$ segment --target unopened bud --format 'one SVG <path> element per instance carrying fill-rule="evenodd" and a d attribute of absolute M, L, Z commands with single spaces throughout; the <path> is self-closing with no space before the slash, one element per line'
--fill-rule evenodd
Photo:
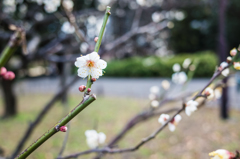
<path fill-rule="evenodd" d="M 98 38 L 99 37 L 96 37 L 95 36 L 94 40 L 97 44 Z"/>
<path fill-rule="evenodd" d="M 4 79 L 7 80 L 13 80 L 15 78 L 15 74 L 11 71 L 7 71 L 3 76 Z"/>
<path fill-rule="evenodd" d="M 96 78 L 92 78 L 91 81 L 94 82 L 96 81 Z"/>
<path fill-rule="evenodd" d="M 83 91 L 87 88 L 86 87 L 85 85 L 81 85 L 80 87 L 79 85 L 79 91 L 81 92 L 85 92 Z"/>
<path fill-rule="evenodd" d="M 1 67 L 0 74 L 0 76 L 3 76 L 7 71 L 7 69 L 5 67 Z"/>
<path fill-rule="evenodd" d="M 232 61 L 232 57 L 228 56 L 227 59 L 227 63 L 231 63 Z"/>
<path fill-rule="evenodd" d="M 89 94 L 91 92 L 91 88 L 88 88 L 87 91 Z"/>
<path fill-rule="evenodd" d="M 68 131 L 67 130 L 67 127 L 65 126 L 61 126 L 59 129 L 59 131 L 64 132 Z"/>
<path fill-rule="evenodd" d="M 237 52 L 236 48 L 233 48 L 230 52 L 230 54 L 232 57 L 236 55 L 237 53 Z"/>

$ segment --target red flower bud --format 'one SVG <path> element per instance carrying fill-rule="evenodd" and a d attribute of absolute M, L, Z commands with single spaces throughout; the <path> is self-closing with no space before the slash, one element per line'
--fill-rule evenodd
<path fill-rule="evenodd" d="M 15 74 L 11 71 L 9 71 L 7 72 L 3 75 L 3 78 L 6 80 L 13 80 L 15 78 Z"/>
<path fill-rule="evenodd" d="M 0 74 L 0 76 L 3 76 L 7 71 L 7 69 L 5 67 L 1 67 Z"/>
<path fill-rule="evenodd" d="M 80 87 L 79 85 L 79 91 L 81 92 L 85 92 L 83 91 L 87 88 L 86 87 L 85 85 L 81 85 Z"/>
<path fill-rule="evenodd" d="M 88 88 L 87 91 L 89 94 L 91 92 L 91 88 Z"/>
<path fill-rule="evenodd" d="M 96 81 L 96 78 L 92 78 L 91 81 L 94 82 Z"/>
<path fill-rule="evenodd" d="M 67 130 L 67 127 L 65 126 L 61 126 L 59 130 L 59 131 L 64 132 L 68 131 Z"/>

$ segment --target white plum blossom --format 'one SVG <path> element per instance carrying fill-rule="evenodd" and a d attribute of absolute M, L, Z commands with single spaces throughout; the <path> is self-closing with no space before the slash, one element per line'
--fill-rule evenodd
<path fill-rule="evenodd" d="M 153 94 L 158 94 L 160 90 L 158 86 L 153 86 L 150 88 L 150 92 Z"/>
<path fill-rule="evenodd" d="M 240 62 L 234 62 L 234 67 L 236 70 L 240 70 Z"/>
<path fill-rule="evenodd" d="M 102 70 L 106 68 L 107 64 L 104 60 L 100 59 L 100 57 L 97 52 L 93 52 L 85 56 L 79 57 L 76 59 L 75 66 L 78 67 L 79 67 L 78 72 L 78 76 L 82 78 L 86 78 L 89 74 L 90 76 L 91 74 L 92 78 L 98 78 L 103 75 L 102 72 Z"/>
<path fill-rule="evenodd" d="M 170 88 L 170 84 L 167 80 L 163 80 L 161 84 L 161 86 L 164 88 L 162 89 L 168 90 Z"/>
<path fill-rule="evenodd" d="M 104 143 L 106 139 L 106 135 L 104 133 L 100 132 L 99 133 L 95 130 L 86 130 L 85 133 L 87 145 L 90 147 L 88 148 L 93 148 L 91 149 L 98 147 L 99 145 Z"/>
<path fill-rule="evenodd" d="M 65 9 L 66 7 L 66 9 L 71 11 L 73 8 L 74 4 L 72 0 L 63 0 L 63 5 Z"/>
<path fill-rule="evenodd" d="M 182 119 L 180 115 L 179 114 L 175 116 L 173 120 L 168 123 L 169 130 L 173 132 L 176 128 L 176 126 L 180 121 Z M 158 122 L 162 124 L 163 125 L 164 124 L 169 120 L 170 116 L 167 114 L 161 114 L 158 120 Z"/>
<path fill-rule="evenodd" d="M 214 90 L 214 94 L 216 99 L 220 99 L 222 95 L 222 88 L 217 88 Z"/>
<path fill-rule="evenodd" d="M 237 54 L 237 50 L 238 49 L 234 48 L 230 51 L 230 55 L 233 56 L 235 56 Z"/>
<path fill-rule="evenodd" d="M 64 22 L 61 28 L 61 31 L 65 33 L 66 34 L 71 34 L 75 32 L 75 28 L 67 21 L 65 22 Z"/>
<path fill-rule="evenodd" d="M 230 152 L 224 149 L 219 149 L 213 152 L 209 153 L 210 154 L 208 155 L 213 157 L 210 159 L 230 159 L 234 157 L 234 155 Z"/>
<path fill-rule="evenodd" d="M 197 105 L 198 107 L 199 103 L 193 100 L 191 100 L 187 102 L 186 105 L 185 109 L 185 113 L 189 116 L 195 111 L 197 110 Z"/>
<path fill-rule="evenodd" d="M 230 71 L 228 68 L 224 70 L 222 69 L 226 68 L 228 65 L 228 63 L 226 62 L 222 62 L 220 65 L 220 69 L 224 71 L 221 72 L 221 74 L 224 76 L 228 76 L 228 75 Z"/>
<path fill-rule="evenodd" d="M 190 58 L 188 58 L 184 60 L 183 65 L 182 63 L 183 68 L 187 69 L 191 63 L 192 62 Z"/>
<path fill-rule="evenodd" d="M 151 103 L 151 106 L 155 108 L 159 106 L 159 102 L 157 100 L 153 100 Z"/>
<path fill-rule="evenodd" d="M 213 99 L 214 97 L 214 92 L 212 88 L 208 87 L 204 90 L 204 93 L 207 97 L 209 99 Z"/>
<path fill-rule="evenodd" d="M 172 75 L 172 81 L 176 84 L 184 84 L 187 80 L 187 76 L 185 72 L 177 72 L 173 74 Z"/>
<path fill-rule="evenodd" d="M 175 64 L 174 64 L 172 68 L 174 72 L 179 72 L 181 70 L 181 66 L 177 63 Z"/>

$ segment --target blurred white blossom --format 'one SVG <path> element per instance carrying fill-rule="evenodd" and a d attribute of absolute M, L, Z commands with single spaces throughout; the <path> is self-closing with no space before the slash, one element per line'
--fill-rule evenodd
<path fill-rule="evenodd" d="M 177 63 L 175 63 L 172 68 L 174 72 L 179 72 L 181 70 L 181 66 Z"/>
<path fill-rule="evenodd" d="M 151 106 L 155 108 L 159 106 L 159 102 L 157 100 L 153 100 L 151 103 Z"/>
<path fill-rule="evenodd" d="M 177 72 L 173 74 L 172 75 L 172 81 L 176 84 L 184 84 L 187 80 L 187 76 L 185 72 Z"/>
<path fill-rule="evenodd" d="M 170 88 L 170 84 L 167 80 L 163 80 L 161 84 L 162 87 L 166 90 L 168 90 Z"/>
<path fill-rule="evenodd" d="M 86 42 L 82 42 L 80 46 L 80 50 L 82 53 L 86 53 L 89 47 L 89 46 Z"/>
<path fill-rule="evenodd" d="M 153 86 L 150 88 L 150 92 L 153 94 L 158 94 L 160 90 L 158 86 Z"/>
<path fill-rule="evenodd" d="M 208 154 L 210 155 L 208 156 L 212 156 L 212 159 L 230 159 L 234 158 L 235 155 L 228 151 L 224 149 L 219 149 L 217 150 Z"/>
<path fill-rule="evenodd" d="M 208 87 L 204 90 L 204 94 L 207 95 L 208 100 L 209 99 L 213 99 L 214 97 L 214 92 L 212 88 Z"/>
<path fill-rule="evenodd" d="M 173 120 L 168 123 L 169 130 L 173 132 L 176 128 L 176 126 L 180 121 L 182 119 L 180 115 L 179 114 L 175 116 Z M 158 120 L 158 122 L 162 124 L 163 125 L 169 120 L 170 116 L 167 114 L 161 114 Z"/>
<path fill-rule="evenodd" d="M 228 75 L 230 71 L 228 67 L 227 69 L 226 66 L 227 68 L 228 64 L 227 62 L 223 62 L 220 64 L 220 68 L 222 71 L 222 69 L 226 68 L 225 70 L 223 70 L 221 74 L 224 76 L 228 76 Z"/>
<path fill-rule="evenodd" d="M 222 88 L 219 87 L 214 90 L 214 94 L 216 99 L 220 99 L 222 95 Z"/>
<path fill-rule="evenodd" d="M 99 133 L 95 130 L 86 130 L 85 133 L 87 145 L 90 147 L 88 148 L 97 148 L 100 144 L 104 144 L 105 140 L 106 140 L 106 136 L 103 132 L 99 132 Z"/>
<path fill-rule="evenodd" d="M 190 58 L 186 58 L 183 63 L 183 65 L 182 63 L 183 68 L 187 69 L 191 63 L 192 62 Z"/>
<path fill-rule="evenodd" d="M 191 100 L 187 102 L 186 105 L 185 109 L 185 113 L 189 116 L 195 111 L 197 110 L 197 105 L 198 107 L 199 103 L 193 100 Z"/>
<path fill-rule="evenodd" d="M 65 8 L 70 11 L 72 11 L 74 4 L 72 0 L 63 0 L 63 4 L 64 8 Z"/>
<path fill-rule="evenodd" d="M 71 34 L 75 32 L 75 28 L 67 21 L 65 21 L 62 26 L 61 28 L 62 32 L 66 33 L 67 34 Z"/>

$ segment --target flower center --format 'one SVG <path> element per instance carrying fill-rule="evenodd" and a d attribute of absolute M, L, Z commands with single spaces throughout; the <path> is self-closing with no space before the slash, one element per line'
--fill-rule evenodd
<path fill-rule="evenodd" d="M 88 60 L 86 66 L 89 67 L 94 67 L 95 63 L 94 61 Z"/>

